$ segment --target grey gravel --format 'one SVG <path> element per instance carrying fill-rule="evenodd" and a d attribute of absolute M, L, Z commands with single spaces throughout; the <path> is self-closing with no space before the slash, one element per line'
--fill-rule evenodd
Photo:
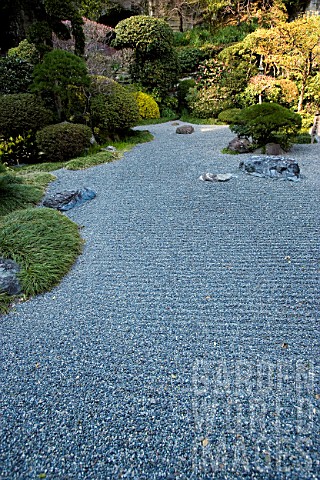
<path fill-rule="evenodd" d="M 67 213 L 69 217 L 83 227 L 81 231 L 86 241 L 84 252 L 71 271 L 53 291 L 16 306 L 10 314 L 1 318 L 1 424 L 0 479 L 9 479 L 102 479 L 319 479 L 319 217 L 319 145 L 296 145 L 289 156 L 298 160 L 303 178 L 300 183 L 280 182 L 248 176 L 238 170 L 239 157 L 219 153 L 233 137 L 226 126 L 195 126 L 194 135 L 176 135 L 174 126 L 169 123 L 147 127 L 156 136 L 153 142 L 135 147 L 120 161 L 77 172 L 57 170 L 58 179 L 50 187 L 51 192 L 87 186 L 95 190 L 97 198 Z M 235 173 L 230 183 L 198 182 L 200 174 L 207 171 Z"/>

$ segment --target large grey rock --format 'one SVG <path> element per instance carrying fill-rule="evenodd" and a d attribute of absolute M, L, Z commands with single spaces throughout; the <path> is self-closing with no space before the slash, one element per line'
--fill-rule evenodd
<path fill-rule="evenodd" d="M 228 147 L 229 150 L 239 153 L 248 153 L 252 151 L 252 146 L 249 140 L 248 139 L 235 137 L 232 141 L 229 142 Z"/>
<path fill-rule="evenodd" d="M 183 126 L 177 127 L 176 132 L 178 134 L 192 134 L 194 131 L 194 127 L 190 125 L 181 125 Z"/>
<path fill-rule="evenodd" d="M 233 175 L 229 173 L 221 174 L 204 173 L 198 178 L 203 181 L 218 182 L 225 182 L 230 180 L 231 179 Z"/>
<path fill-rule="evenodd" d="M 21 286 L 17 275 L 20 270 L 20 268 L 18 264 L 12 260 L 8 259 L 0 258 L 0 293 L 6 293 L 10 295 L 15 295 L 21 292 Z"/>
<path fill-rule="evenodd" d="M 82 188 L 84 189 L 76 190 L 59 192 L 51 195 L 47 195 L 44 199 L 42 203 L 43 206 L 56 209 L 60 211 L 67 211 L 75 207 L 81 205 L 87 201 L 92 199 L 96 197 L 96 193 L 92 190 L 88 188 Z"/>
<path fill-rule="evenodd" d="M 260 177 L 296 181 L 300 179 L 300 169 L 298 164 L 293 159 L 282 157 L 257 155 L 259 156 L 253 156 L 240 162 L 239 168 L 249 174 Z"/>

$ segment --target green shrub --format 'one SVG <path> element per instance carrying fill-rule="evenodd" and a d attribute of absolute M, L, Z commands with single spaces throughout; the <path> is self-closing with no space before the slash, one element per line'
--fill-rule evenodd
<path fill-rule="evenodd" d="M 179 73 L 179 64 L 176 52 L 173 46 L 173 32 L 167 23 L 160 19 L 141 15 L 128 18 L 120 22 L 115 28 L 116 38 L 113 42 L 113 46 L 117 48 L 130 48 L 134 50 L 134 54 L 133 61 L 130 67 L 130 73 L 133 81 L 140 84 L 150 92 L 156 87 L 162 99 L 168 94 L 177 81 Z"/>
<path fill-rule="evenodd" d="M 18 165 L 22 163 L 26 163 L 35 162 L 38 160 L 38 151 L 35 142 L 34 134 L 29 132 L 23 136 L 19 135 L 15 137 L 10 137 L 6 139 L 0 139 L 0 160 L 7 165 Z"/>
<path fill-rule="evenodd" d="M 27 92 L 32 82 L 33 65 L 22 59 L 13 57 L 0 57 L 0 94 L 9 94 L 22 93 Z"/>
<path fill-rule="evenodd" d="M 220 112 L 227 109 L 231 108 L 234 104 L 232 100 L 227 93 L 225 88 L 220 88 L 216 86 L 212 86 L 212 87 L 200 89 L 200 90 L 195 89 L 191 89 L 189 94 L 187 96 L 188 107 L 193 115 L 200 118 L 208 118 L 217 117 Z"/>
<path fill-rule="evenodd" d="M 126 19 L 119 22 L 116 27 L 115 30 L 116 37 L 112 45 L 116 48 L 131 48 L 136 49 L 141 53 L 145 54 L 149 59 L 152 55 L 154 58 L 158 58 L 172 50 L 174 38 L 172 29 L 170 27 L 164 20 L 150 16 L 138 15 Z"/>
<path fill-rule="evenodd" d="M 288 148 L 291 137 L 297 134 L 301 126 L 301 116 L 292 112 L 284 107 L 274 103 L 263 103 L 248 107 L 242 110 L 237 115 L 235 123 L 230 126 L 231 130 L 240 136 L 251 137 L 253 142 L 258 145 L 262 146 L 270 142 L 280 143 L 283 148 Z"/>
<path fill-rule="evenodd" d="M 43 59 L 43 62 L 35 66 L 34 71 L 34 80 L 30 90 L 42 96 L 43 99 L 50 104 L 54 105 L 55 110 L 58 120 L 73 120 L 75 116 L 79 117 L 80 113 L 85 114 L 86 102 L 86 98 L 84 91 L 90 86 L 90 78 L 88 74 L 86 65 L 83 59 L 72 53 L 62 50 L 57 49 L 46 54 Z"/>
<path fill-rule="evenodd" d="M 102 139 L 122 132 L 136 125 L 139 120 L 139 113 L 138 106 L 133 94 L 124 87 L 112 80 L 105 77 L 94 77 L 92 87 L 93 95 L 90 102 L 91 120 L 91 124 L 96 134 Z"/>
<path fill-rule="evenodd" d="M 92 136 L 92 133 L 89 127 L 79 124 L 62 123 L 48 126 L 37 132 L 36 137 L 36 141 L 39 149 L 43 155 L 45 160 L 54 161 L 58 162 L 68 160 L 83 154 L 90 145 L 90 140 Z"/>
<path fill-rule="evenodd" d="M 238 114 L 241 110 L 237 108 L 230 108 L 219 113 L 218 118 L 220 121 L 225 123 L 230 124 L 235 123 L 236 119 Z"/>
<path fill-rule="evenodd" d="M 186 74 L 194 72 L 198 67 L 200 62 L 204 60 L 206 56 L 204 52 L 201 48 L 193 47 L 182 47 L 177 50 L 178 58 L 180 65 L 181 73 Z"/>
<path fill-rule="evenodd" d="M 29 43 L 27 39 L 25 39 L 20 42 L 18 46 L 13 48 L 9 49 L 8 54 L 9 57 L 18 58 L 23 60 L 33 65 L 37 64 L 40 60 L 40 56 L 38 51 L 34 44 L 30 43 Z"/>
<path fill-rule="evenodd" d="M 34 132 L 46 125 L 48 125 L 52 120 L 52 114 L 35 95 L 24 93 L 19 94 L 1 95 L 0 97 L 0 135 L 6 138 L 13 136 L 24 135 L 29 131 Z"/>
<path fill-rule="evenodd" d="M 142 92 L 137 92 L 133 94 L 136 100 L 138 106 L 139 112 L 140 117 L 143 119 L 149 119 L 160 118 L 160 114 L 159 107 L 157 103 L 152 96 Z"/>
<path fill-rule="evenodd" d="M 203 46 L 208 43 L 212 43 L 214 37 L 213 36 L 210 31 L 202 27 L 194 27 L 193 29 L 187 30 L 184 32 L 174 32 L 174 42 L 175 46 L 190 46 L 199 47 Z"/>
<path fill-rule="evenodd" d="M 178 105 L 179 111 L 183 110 L 188 108 L 187 96 L 192 88 L 194 88 L 196 84 L 195 80 L 194 80 L 190 78 L 190 79 L 181 80 L 178 85 L 177 91 Z"/>

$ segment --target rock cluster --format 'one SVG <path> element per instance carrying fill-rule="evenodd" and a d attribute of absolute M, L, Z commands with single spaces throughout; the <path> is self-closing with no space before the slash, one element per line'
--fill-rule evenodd
<path fill-rule="evenodd" d="M 257 155 L 259 156 L 253 156 L 240 162 L 239 168 L 249 174 L 260 177 L 296 181 L 300 179 L 300 169 L 298 164 L 292 159 L 284 157 Z"/>

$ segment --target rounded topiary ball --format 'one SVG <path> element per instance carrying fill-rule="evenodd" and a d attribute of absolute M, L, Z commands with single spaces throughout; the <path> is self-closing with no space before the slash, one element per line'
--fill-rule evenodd
<path fill-rule="evenodd" d="M 92 133 L 90 128 L 81 124 L 62 123 L 48 126 L 37 132 L 36 136 L 36 140 L 38 147 L 47 161 L 65 161 L 83 154 L 90 145 Z"/>
<path fill-rule="evenodd" d="M 91 121 L 93 128 L 98 130 L 98 135 L 103 136 L 101 137 L 120 133 L 136 125 L 140 119 L 137 103 L 132 93 L 127 90 L 126 88 L 114 81 L 105 77 L 94 77 L 92 83 L 92 88 L 93 94 L 90 105 Z"/>
<path fill-rule="evenodd" d="M 5 137 L 16 136 L 20 134 L 24 134 L 29 131 L 34 132 L 51 122 L 53 117 L 52 112 L 45 107 L 39 98 L 34 95 L 26 93 L 21 94 L 10 94 L 0 96 L 0 134 Z"/>
<path fill-rule="evenodd" d="M 133 94 L 136 100 L 138 106 L 139 112 L 139 114 L 142 119 L 155 119 L 160 118 L 160 112 L 159 107 L 157 103 L 152 96 L 140 91 Z"/>

